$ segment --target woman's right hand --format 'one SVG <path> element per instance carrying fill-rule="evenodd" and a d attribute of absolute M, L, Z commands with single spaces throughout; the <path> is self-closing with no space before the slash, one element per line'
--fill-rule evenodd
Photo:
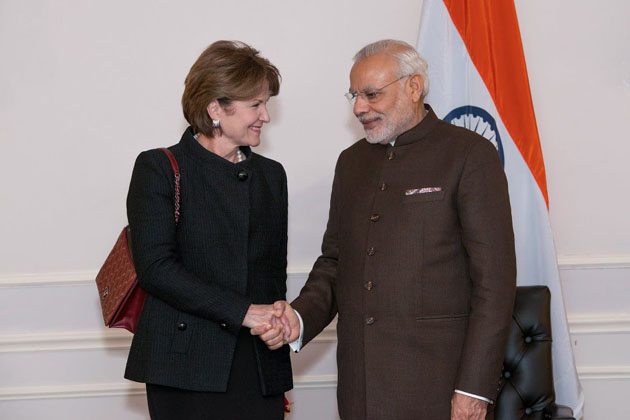
<path fill-rule="evenodd" d="M 270 329 L 279 324 L 281 328 L 283 326 L 277 321 L 282 315 L 282 311 L 278 308 L 274 308 L 274 305 L 252 304 L 249 307 L 242 324 L 244 326 L 251 329 L 258 327 L 266 327 L 266 329 Z"/>
<path fill-rule="evenodd" d="M 270 325 L 261 324 L 255 327 L 251 328 L 250 334 L 258 336 L 271 350 L 275 350 L 281 347 L 285 344 L 295 341 L 300 336 L 300 322 L 297 315 L 287 301 L 278 301 L 273 304 L 273 315 Z M 258 305 L 262 307 L 267 305 Z"/>
<path fill-rule="evenodd" d="M 285 333 L 283 323 L 281 319 L 284 311 L 284 307 L 277 305 L 273 305 L 251 304 L 248 309 L 243 322 L 243 326 L 250 328 L 251 335 L 258 335 L 263 334 L 274 337 L 270 342 L 266 342 L 267 346 L 272 350 L 278 349 L 284 344 L 282 339 Z"/>

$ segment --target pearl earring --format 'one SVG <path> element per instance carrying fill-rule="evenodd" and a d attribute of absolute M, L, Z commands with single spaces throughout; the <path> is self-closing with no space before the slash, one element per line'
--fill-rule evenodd
<path fill-rule="evenodd" d="M 220 121 L 218 120 L 212 119 L 212 124 L 213 128 L 219 128 L 220 124 Z"/>

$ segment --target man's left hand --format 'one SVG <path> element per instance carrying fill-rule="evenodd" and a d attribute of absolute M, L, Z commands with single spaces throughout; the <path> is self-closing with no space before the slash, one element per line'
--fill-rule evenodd
<path fill-rule="evenodd" d="M 457 393 L 454 393 L 451 402 L 451 420 L 485 420 L 488 403 L 482 400 Z"/>

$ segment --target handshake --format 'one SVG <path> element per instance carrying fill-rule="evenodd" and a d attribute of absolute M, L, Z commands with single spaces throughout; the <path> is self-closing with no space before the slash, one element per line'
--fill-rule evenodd
<path fill-rule="evenodd" d="M 277 301 L 273 304 L 266 305 L 262 304 L 254 304 L 250 305 L 243 321 L 243 326 L 250 328 L 252 335 L 259 336 L 262 341 L 272 350 L 278 349 L 284 345 L 294 341 L 300 336 L 300 324 L 298 316 L 288 302 L 284 301 Z"/>

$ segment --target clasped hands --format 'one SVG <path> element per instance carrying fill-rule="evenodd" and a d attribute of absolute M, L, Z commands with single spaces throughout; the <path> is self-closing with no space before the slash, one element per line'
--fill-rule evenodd
<path fill-rule="evenodd" d="M 295 341 L 300 336 L 300 323 L 297 315 L 287 301 L 276 301 L 273 305 L 255 304 L 250 305 L 243 321 L 243 326 L 250 328 L 251 334 L 257 336 L 272 350 L 277 349 L 288 343 Z"/>

